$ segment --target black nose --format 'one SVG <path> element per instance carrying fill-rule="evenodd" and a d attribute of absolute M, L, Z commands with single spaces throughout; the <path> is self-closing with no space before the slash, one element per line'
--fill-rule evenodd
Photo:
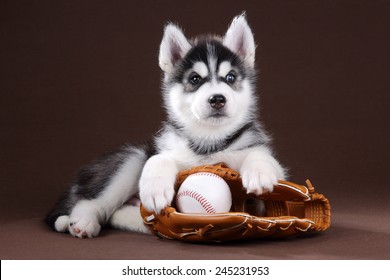
<path fill-rule="evenodd" d="M 210 106 L 216 109 L 220 109 L 224 107 L 226 102 L 226 100 L 225 96 L 221 95 L 222 94 L 218 94 L 210 97 L 208 101 L 210 104 Z"/>

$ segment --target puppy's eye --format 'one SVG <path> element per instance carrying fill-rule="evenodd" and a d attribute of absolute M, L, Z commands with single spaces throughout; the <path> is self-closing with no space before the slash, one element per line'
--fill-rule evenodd
<path fill-rule="evenodd" d="M 225 79 L 227 83 L 234 83 L 236 81 L 236 77 L 234 73 L 232 72 L 230 72 L 226 75 Z"/>
<path fill-rule="evenodd" d="M 189 78 L 189 82 L 193 85 L 197 85 L 201 80 L 202 79 L 201 76 L 196 73 L 192 73 L 194 74 L 191 74 Z"/>

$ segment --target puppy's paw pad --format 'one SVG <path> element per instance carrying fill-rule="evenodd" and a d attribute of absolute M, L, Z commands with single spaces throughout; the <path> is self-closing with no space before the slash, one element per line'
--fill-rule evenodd
<path fill-rule="evenodd" d="M 97 219 L 95 218 L 73 218 L 73 216 L 70 220 L 69 227 L 69 231 L 71 235 L 81 238 L 88 237 L 90 238 L 95 237 L 99 234 L 101 227 Z"/>

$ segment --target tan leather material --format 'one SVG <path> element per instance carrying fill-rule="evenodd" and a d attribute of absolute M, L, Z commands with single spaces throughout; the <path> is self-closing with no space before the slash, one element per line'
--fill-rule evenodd
<path fill-rule="evenodd" d="M 140 211 L 145 223 L 153 233 L 163 238 L 174 239 L 191 242 L 218 242 L 242 239 L 283 238 L 313 232 L 325 231 L 330 225 L 330 204 L 324 195 L 316 193 L 310 181 L 306 181 L 308 187 L 285 181 L 279 181 L 272 193 L 268 193 L 257 196 L 253 194 L 247 194 L 242 185 L 240 174 L 223 164 L 213 166 L 209 165 L 196 167 L 180 172 L 177 176 L 175 187 L 176 192 L 184 180 L 191 174 L 199 172 L 208 172 L 213 173 L 225 179 L 229 186 L 232 193 L 233 200 L 231 212 L 211 214 L 184 214 L 177 211 L 174 204 L 166 208 L 159 214 L 148 211 L 141 204 Z M 264 201 L 265 207 L 265 215 L 260 216 L 255 211 L 258 200 Z"/>

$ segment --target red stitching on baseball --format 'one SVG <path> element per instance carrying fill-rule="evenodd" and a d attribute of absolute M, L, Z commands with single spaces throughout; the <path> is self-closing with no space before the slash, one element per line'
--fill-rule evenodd
<path fill-rule="evenodd" d="M 216 213 L 216 211 L 213 207 L 210 202 L 209 202 L 200 194 L 195 191 L 191 190 L 185 190 L 184 192 L 180 192 L 176 197 L 176 203 L 178 204 L 179 197 L 186 196 L 193 198 L 198 201 L 206 212 L 206 213 L 211 214 Z"/>

